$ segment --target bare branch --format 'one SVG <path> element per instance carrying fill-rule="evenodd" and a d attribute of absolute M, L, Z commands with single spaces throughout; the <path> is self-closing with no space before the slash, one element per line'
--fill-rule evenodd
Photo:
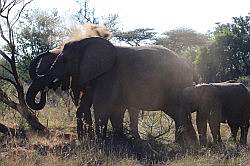
<path fill-rule="evenodd" d="M 12 80 L 8 78 L 6 78 L 2 76 L 0 76 L 0 80 L 2 80 L 6 81 L 10 83 L 16 87 L 17 87 L 17 84 Z"/>
<path fill-rule="evenodd" d="M 1 6 L 0 13 L 1 14 L 8 8 L 9 8 L 10 5 L 11 7 L 12 3 L 15 3 L 15 0 L 11 1 L 8 5 L 7 2 L 7 0 L 5 0 L 3 6 Z"/>
<path fill-rule="evenodd" d="M 13 74 L 12 71 L 3 65 L 1 63 L 0 67 L 1 67 L 5 70 L 9 72 L 11 74 Z"/>
<path fill-rule="evenodd" d="M 10 63 L 11 65 L 12 61 L 8 55 L 6 54 L 0 49 L 0 55 L 3 56 L 4 59 L 6 59 L 6 61 Z"/>
<path fill-rule="evenodd" d="M 10 41 L 5 37 L 2 27 L 1 23 L 0 25 L 0 34 L 3 40 L 7 42 L 8 45 L 10 45 Z"/>
<path fill-rule="evenodd" d="M 1 63 L 0 66 L 11 74 L 13 75 L 13 72 L 9 69 L 3 65 Z"/>
<path fill-rule="evenodd" d="M 11 100 L 7 95 L 1 88 L 0 90 L 0 101 L 4 103 L 10 107 L 16 110 L 17 110 L 18 107 L 17 106 L 18 104 Z"/>
<path fill-rule="evenodd" d="M 13 8 L 15 4 L 14 2 L 13 6 L 11 6 L 8 10 L 6 18 L 6 21 L 9 33 L 8 32 L 9 36 L 9 46 L 11 49 L 12 56 L 14 54 L 12 53 L 14 50 L 13 51 L 14 47 L 13 34 L 13 29 L 12 31 L 9 19 L 9 14 L 12 8 Z"/>
<path fill-rule="evenodd" d="M 10 22 L 12 22 L 11 29 L 19 19 L 25 7 L 33 1 L 34 0 L 29 0 L 31 1 L 26 2 L 19 11 L 14 18 L 17 18 L 15 19 L 14 19 Z"/>

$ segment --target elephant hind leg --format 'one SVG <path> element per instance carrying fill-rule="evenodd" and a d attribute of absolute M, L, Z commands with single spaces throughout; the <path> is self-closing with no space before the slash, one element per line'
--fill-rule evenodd
<path fill-rule="evenodd" d="M 239 125 L 237 125 L 237 124 L 230 121 L 228 121 L 228 125 L 229 125 L 231 131 L 231 135 L 233 139 L 233 140 L 236 144 L 237 138 L 237 133 L 239 129 Z"/>
<path fill-rule="evenodd" d="M 240 126 L 241 130 L 241 133 L 240 142 L 242 145 L 246 145 L 247 143 L 247 138 L 249 127 L 249 121 L 244 122 L 246 123 L 242 123 L 244 124 Z"/>
<path fill-rule="evenodd" d="M 209 124 L 213 139 L 214 143 L 222 143 L 222 141 L 220 133 L 220 121 L 218 117 L 216 116 L 211 116 L 209 119 Z"/>

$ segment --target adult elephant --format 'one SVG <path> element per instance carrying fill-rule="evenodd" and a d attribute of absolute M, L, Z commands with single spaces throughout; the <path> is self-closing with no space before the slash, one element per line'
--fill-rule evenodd
<path fill-rule="evenodd" d="M 92 92 L 91 87 L 87 86 L 83 89 L 80 90 L 78 84 L 78 76 L 73 76 L 75 77 L 71 77 L 71 81 L 69 77 L 68 77 L 63 80 L 59 80 L 51 83 L 47 85 L 50 89 L 54 89 L 55 90 L 60 87 L 61 87 L 62 90 L 66 90 L 71 89 L 71 95 L 73 102 L 77 108 L 76 114 L 77 124 L 77 128 L 78 138 L 81 140 L 83 137 L 84 133 L 87 134 L 92 135 L 93 131 L 92 125 L 93 123 L 91 115 L 91 110 L 90 110 L 92 103 Z M 35 58 L 31 61 L 29 68 L 29 74 L 32 81 L 36 80 L 38 77 L 47 73 L 59 54 L 60 53 L 55 53 L 55 51 L 47 51 L 45 52 L 40 54 Z M 46 97 L 44 94 L 40 100 L 39 104 L 37 104 L 32 108 L 35 110 L 40 110 L 45 106 L 46 102 Z M 27 101 L 26 99 L 28 105 L 32 101 L 27 98 Z M 84 95 L 81 94 L 84 93 Z"/>
<path fill-rule="evenodd" d="M 115 131 L 122 132 L 122 121 L 124 108 L 132 108 L 144 110 L 165 110 L 169 107 L 174 115 L 177 128 L 181 129 L 180 136 L 183 132 L 186 137 L 189 141 L 196 141 L 196 137 L 194 129 L 192 125 L 189 113 L 181 110 L 180 103 L 181 93 L 184 88 L 192 85 L 193 77 L 192 67 L 183 59 L 179 57 L 171 51 L 163 47 L 158 46 L 136 47 L 115 47 L 108 40 L 98 38 L 89 38 L 69 43 L 65 45 L 62 53 L 53 64 L 48 73 L 34 80 L 28 90 L 26 98 L 28 105 L 32 108 L 37 108 L 38 104 L 44 106 L 44 97 L 46 93 L 44 89 L 57 80 L 62 80 L 70 77 L 79 76 L 78 84 L 80 89 L 84 89 L 88 84 L 92 86 L 93 94 L 92 101 L 95 112 L 96 124 L 97 133 L 104 128 L 108 118 L 112 116 L 114 118 L 113 125 Z M 41 101 L 37 103 L 35 101 L 36 95 L 41 91 Z"/>
<path fill-rule="evenodd" d="M 239 127 L 241 130 L 240 144 L 247 144 L 247 136 L 249 127 L 250 109 L 250 93 L 244 85 L 240 83 L 235 83 L 223 82 L 221 83 L 199 84 L 195 86 L 188 87 L 183 90 L 183 101 L 185 102 L 186 110 L 197 111 L 197 127 L 199 135 L 200 143 L 202 145 L 206 145 L 207 141 L 206 135 L 207 129 L 207 122 L 209 122 L 210 129 L 213 137 L 213 141 L 216 143 L 222 142 L 220 132 L 220 122 L 227 122 L 231 130 L 232 138 L 236 141 L 237 134 Z"/>

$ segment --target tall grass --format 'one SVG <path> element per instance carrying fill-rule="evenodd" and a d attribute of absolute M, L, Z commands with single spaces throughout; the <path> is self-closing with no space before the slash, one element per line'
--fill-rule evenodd
<path fill-rule="evenodd" d="M 50 135 L 40 135 L 31 131 L 24 125 L 26 131 L 26 137 L 22 138 L 12 138 L 0 137 L 0 165 L 58 165 L 135 165 L 203 165 L 246 165 L 250 164 L 250 152 L 248 148 L 237 147 L 228 136 L 230 134 L 228 125 L 224 124 L 221 125 L 221 134 L 225 146 L 221 147 L 210 146 L 205 148 L 197 148 L 196 150 L 188 151 L 184 150 L 173 142 L 174 138 L 174 122 L 162 112 L 143 112 L 144 117 L 140 116 L 139 125 L 140 134 L 144 141 L 139 142 L 130 139 L 126 140 L 117 140 L 109 139 L 104 143 L 97 142 L 86 139 L 82 142 L 77 141 L 76 130 L 76 122 L 75 113 L 76 109 L 71 105 L 66 107 L 64 101 L 60 101 L 56 106 L 48 106 L 37 114 L 41 122 L 49 128 L 51 132 Z M 9 113 L 4 113 L 4 117 L 1 117 L 1 122 L 9 125 L 16 124 L 19 126 L 23 121 L 21 117 L 10 110 L 5 110 Z M 124 124 L 129 131 L 129 118 L 126 113 Z M 195 126 L 195 114 L 193 114 L 193 125 Z M 208 134 L 209 140 L 211 141 L 211 134 Z M 208 133 L 210 132 L 208 127 Z"/>

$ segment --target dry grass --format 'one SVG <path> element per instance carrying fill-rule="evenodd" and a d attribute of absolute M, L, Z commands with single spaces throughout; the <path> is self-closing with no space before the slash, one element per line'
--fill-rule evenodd
<path fill-rule="evenodd" d="M 229 127 L 225 124 L 221 124 L 221 134 L 225 147 L 211 147 L 200 149 L 193 151 L 185 151 L 173 143 L 174 133 L 174 127 L 168 117 L 163 117 L 161 113 L 144 113 L 144 118 L 140 120 L 140 127 L 141 136 L 146 140 L 141 143 L 131 141 L 131 140 L 122 141 L 117 145 L 111 140 L 107 141 L 105 145 L 96 143 L 92 141 L 85 141 L 80 145 L 76 138 L 76 129 L 75 108 L 71 106 L 65 107 L 63 101 L 56 107 L 46 107 L 46 109 L 38 113 L 39 120 L 50 129 L 51 135 L 41 135 L 29 131 L 26 125 L 22 125 L 27 131 L 25 139 L 21 138 L 8 138 L 0 137 L 0 165 L 26 165 L 56 165 L 114 165 L 154 165 L 220 165 L 250 165 L 250 150 L 247 148 L 238 148 L 229 138 Z M 13 126 L 20 126 L 20 124 L 25 124 L 19 116 L 10 110 L 6 110 L 9 111 L 1 118 L 1 122 Z M 156 136 L 166 131 L 165 135 L 158 137 Z M 128 126 L 128 117 L 124 123 Z M 211 140 L 211 134 L 208 139 Z M 193 117 L 195 126 L 195 120 Z"/>

